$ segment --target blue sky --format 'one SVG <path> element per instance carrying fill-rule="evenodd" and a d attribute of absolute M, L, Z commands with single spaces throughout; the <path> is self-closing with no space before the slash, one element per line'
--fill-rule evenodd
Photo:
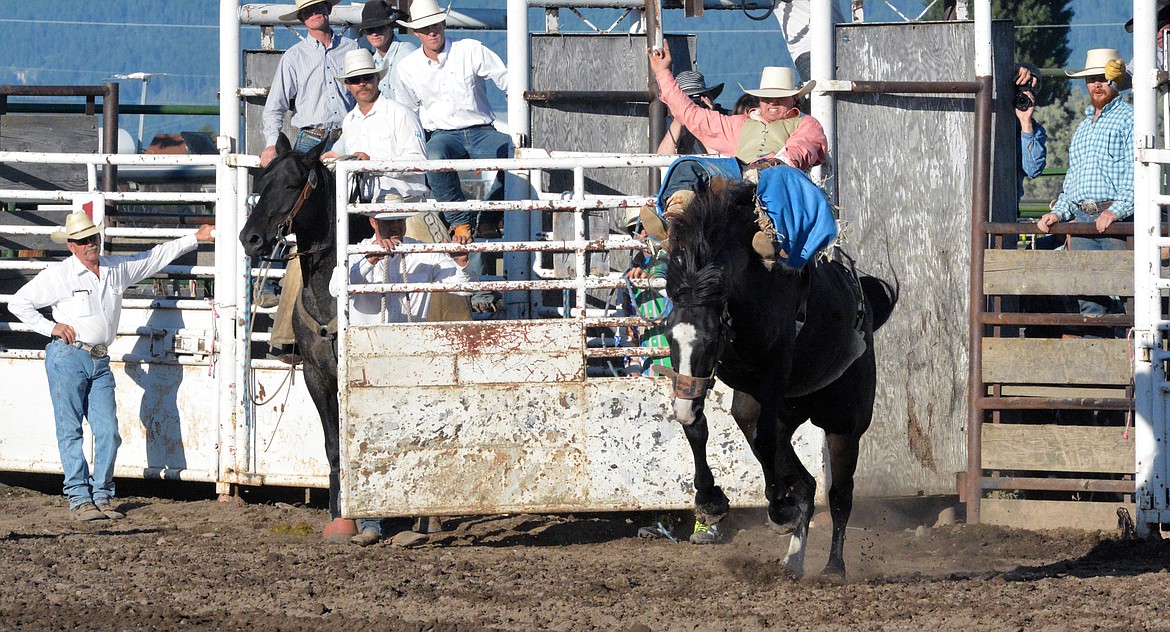
<path fill-rule="evenodd" d="M 214 0 L 107 0 L 101 3 L 78 0 L 0 0 L 0 26 L 10 37 L 4 55 L 0 55 L 0 83 L 59 84 L 97 84 L 117 73 L 144 72 L 167 73 L 149 83 L 149 103 L 214 104 L 217 90 L 218 2 Z M 754 82 L 763 66 L 789 63 L 775 18 L 752 22 L 739 11 L 708 11 L 702 19 L 684 19 L 681 11 L 668 11 L 664 19 L 667 32 L 695 33 L 698 37 L 699 69 L 716 81 L 730 84 Z M 1086 49 L 1105 45 L 1117 48 L 1129 59 L 1133 45 L 1121 26 L 1130 15 L 1131 3 L 1125 0 L 1073 0 L 1074 17 L 1070 41 L 1074 50 L 1070 63 L 1080 62 Z M 147 139 L 155 132 L 179 132 L 218 124 L 214 117 L 146 117 Z M 867 0 L 867 21 L 893 21 L 899 18 L 880 0 Z M 503 8 L 504 0 L 455 0 L 455 9 Z M 594 10 L 582 12 L 600 28 L 607 28 L 621 12 Z M 474 35 L 503 54 L 504 32 L 481 32 Z M 123 101 L 137 103 L 141 90 L 140 82 L 122 82 Z M 241 37 L 245 47 L 259 48 L 259 27 L 245 27 Z M 922 0 L 889 0 L 909 16 L 921 10 Z M 562 18 L 566 29 L 579 30 L 582 22 L 563 9 Z M 280 28 L 277 41 L 284 48 L 294 41 L 292 34 Z M 533 9 L 530 22 L 535 29 L 543 26 L 543 11 Z M 123 126 L 137 133 L 137 117 L 128 117 Z M 630 27 L 629 18 L 614 29 L 622 33 Z"/>

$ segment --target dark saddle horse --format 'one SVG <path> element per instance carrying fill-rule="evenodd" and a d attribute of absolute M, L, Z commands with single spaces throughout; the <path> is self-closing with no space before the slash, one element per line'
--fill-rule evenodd
<path fill-rule="evenodd" d="M 832 543 L 826 573 L 844 576 L 843 542 L 851 509 L 859 442 L 872 419 L 876 382 L 873 331 L 885 322 L 897 300 L 897 290 L 879 279 L 857 274 L 847 256 L 837 250 L 832 261 L 815 261 L 797 270 L 777 262 L 769 268 L 749 245 L 757 228 L 753 186 L 716 179 L 671 226 L 667 290 L 675 304 L 666 324 L 675 386 L 675 413 L 690 443 L 695 463 L 696 518 L 707 525 L 717 522 L 729 512 L 729 501 L 715 481 L 706 456 L 708 429 L 703 409 L 706 394 L 716 376 L 734 389 L 732 414 L 762 466 L 770 526 L 782 534 L 793 534 L 784 566 L 798 575 L 803 573 L 806 536 L 813 508 L 816 482 L 797 457 L 790 440 L 798 427 L 808 420 L 825 431 L 830 452 Z"/>
<path fill-rule="evenodd" d="M 290 233 L 296 233 L 303 288 L 292 321 L 295 339 L 303 358 L 305 383 L 320 417 L 329 467 L 329 506 L 331 519 L 340 517 L 339 501 L 340 479 L 338 374 L 337 364 L 336 299 L 330 295 L 328 285 L 336 261 L 335 186 L 333 176 L 320 160 L 325 142 L 305 153 L 293 151 L 287 139 L 282 135 L 277 144 L 277 155 L 258 177 L 253 188 L 260 195 L 239 235 L 245 254 L 256 259 L 269 256 L 277 242 Z"/>

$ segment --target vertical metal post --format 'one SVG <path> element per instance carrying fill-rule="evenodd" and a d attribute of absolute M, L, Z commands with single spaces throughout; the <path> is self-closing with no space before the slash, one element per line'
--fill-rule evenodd
<path fill-rule="evenodd" d="M 1155 43 L 1157 26 L 1154 0 L 1134 0 L 1134 64 L 1133 91 L 1135 152 L 1136 158 L 1134 180 L 1135 339 L 1134 360 L 1135 397 L 1135 476 L 1136 528 L 1139 535 L 1146 537 L 1170 517 L 1167 494 L 1170 489 L 1166 443 L 1168 437 L 1166 395 L 1162 389 L 1166 376 L 1164 361 L 1158 357 L 1163 335 L 1157 326 L 1164 314 L 1157 282 L 1162 277 L 1157 239 L 1162 235 L 1161 209 L 1154 198 L 1159 192 L 1161 165 L 1142 158 L 1142 150 L 1156 147 L 1157 121 Z"/>
<path fill-rule="evenodd" d="M 531 56 L 527 0 L 508 0 L 507 40 L 508 90 L 508 123 L 514 146 L 518 151 L 530 145 L 531 135 L 530 110 L 524 95 L 530 85 Z M 529 213 L 524 211 L 505 211 L 504 234 L 505 241 L 525 241 L 531 238 Z M 503 258 L 505 280 L 527 280 L 531 278 L 530 254 L 526 253 L 504 253 Z M 508 319 L 519 319 L 527 317 L 530 303 L 528 292 L 507 292 L 505 310 Z M 505 199 L 528 199 L 530 190 L 527 179 L 518 177 L 515 173 L 505 173 Z"/>
<path fill-rule="evenodd" d="M 648 142 L 647 153 L 656 153 L 658 146 L 665 134 L 666 128 L 665 124 L 666 106 L 658 97 L 659 93 L 656 79 L 647 64 L 648 72 L 648 90 L 650 94 Z M 663 45 L 663 34 L 661 30 L 661 13 L 660 0 L 646 0 L 645 16 L 647 49 Z M 657 193 L 660 185 L 661 173 L 659 169 L 654 168 L 648 170 L 648 193 L 652 195 Z"/>
<path fill-rule="evenodd" d="M 975 98 L 972 192 L 972 211 L 970 227 L 971 251 L 969 281 L 969 358 L 967 462 L 966 491 L 967 523 L 980 522 L 980 508 L 982 491 L 981 436 L 983 413 L 980 403 L 984 393 L 982 374 L 982 339 L 983 327 L 980 322 L 985 309 L 983 287 L 983 271 L 986 243 L 985 224 L 990 218 L 991 149 L 993 81 L 991 74 L 991 37 L 990 0 L 977 0 L 975 21 L 975 69 L 976 79 L 980 86 Z"/>
<path fill-rule="evenodd" d="M 217 139 L 220 160 L 216 168 L 216 200 L 215 281 L 214 290 L 216 338 L 213 342 L 217 352 L 209 358 L 215 372 L 217 434 L 214 476 L 219 494 L 230 492 L 230 484 L 223 481 L 227 470 L 234 467 L 235 435 L 235 419 L 242 402 L 240 394 L 246 391 L 237 380 L 247 372 L 240 370 L 248 361 L 246 344 L 237 345 L 237 335 L 243 328 L 237 326 L 238 306 L 244 304 L 243 280 L 238 263 L 243 259 L 242 248 L 237 238 L 240 209 L 239 182 L 247 177 L 231 166 L 233 151 L 238 147 L 240 130 L 240 107 L 238 93 L 240 85 L 239 0 L 220 0 L 220 79 L 219 92 L 220 98 L 219 135 Z"/>
<path fill-rule="evenodd" d="M 810 70 L 811 78 L 819 82 L 834 79 L 835 55 L 835 39 L 831 0 L 812 0 L 809 30 L 811 35 L 812 45 L 810 53 Z M 831 204 L 836 205 L 838 198 L 838 183 L 835 177 L 836 143 L 835 98 L 832 92 L 813 91 L 811 99 L 811 113 L 824 129 L 828 145 L 828 155 L 824 164 L 813 168 L 814 179 L 822 184 Z"/>
<path fill-rule="evenodd" d="M 112 154 L 118 154 L 119 84 L 115 82 L 104 82 L 103 111 L 103 153 Z M 103 168 L 103 175 L 102 190 L 109 192 L 116 191 L 117 183 L 117 167 L 111 164 L 105 164 Z"/>
<path fill-rule="evenodd" d="M 352 163 L 347 161 L 338 161 L 335 173 L 335 190 L 336 228 L 335 243 L 336 253 L 335 266 L 341 268 L 341 274 L 337 275 L 341 281 L 340 291 L 337 297 L 337 354 L 338 404 L 340 436 L 346 437 L 348 398 L 349 394 L 347 356 L 346 350 L 347 340 L 349 292 L 348 259 L 349 217 L 348 194 Z M 344 483 L 341 487 L 339 502 L 342 515 L 348 515 L 347 500 Z M 349 461 L 347 446 L 348 442 L 343 439 L 340 446 L 340 457 L 343 464 Z M 347 468 L 343 467 L 343 475 Z"/>

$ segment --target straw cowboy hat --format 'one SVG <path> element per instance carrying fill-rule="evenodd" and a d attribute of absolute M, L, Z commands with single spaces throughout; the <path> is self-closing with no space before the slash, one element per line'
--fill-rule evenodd
<path fill-rule="evenodd" d="M 709 88 L 705 83 L 705 79 L 703 75 L 696 71 L 682 71 L 676 77 L 676 82 L 683 93 L 690 97 L 704 95 L 714 101 L 722 92 L 724 85 L 725 84 L 721 83 Z"/>
<path fill-rule="evenodd" d="M 410 8 L 410 21 L 399 20 L 398 24 L 411 29 L 418 29 L 440 23 L 445 22 L 450 10 L 450 4 L 446 10 L 440 10 L 436 0 L 414 0 Z"/>
<path fill-rule="evenodd" d="M 1117 50 L 1104 48 L 1090 49 L 1086 55 L 1086 63 L 1083 69 L 1075 71 L 1064 71 L 1067 76 L 1073 78 L 1096 76 L 1105 74 L 1105 67 L 1108 62 L 1112 60 L 1120 60 L 1121 58 Z"/>
<path fill-rule="evenodd" d="M 65 226 L 60 230 L 52 232 L 50 237 L 54 242 L 63 244 L 70 240 L 82 239 L 101 232 L 103 229 L 103 224 L 99 223 L 95 225 L 89 215 L 82 211 L 78 211 L 70 214 L 66 217 Z"/>
<path fill-rule="evenodd" d="M 794 97 L 798 99 L 807 94 L 815 87 L 816 81 L 806 82 L 802 87 L 798 87 L 796 73 L 793 68 L 770 66 L 764 68 L 761 75 L 760 86 L 757 90 L 747 89 L 740 84 L 741 89 L 748 94 L 762 98 Z"/>
<path fill-rule="evenodd" d="M 299 21 L 298 14 L 304 9 L 310 6 L 318 4 L 327 4 L 332 7 L 340 2 L 340 0 L 296 0 L 295 4 L 296 8 L 293 12 L 279 16 L 278 19 L 284 21 Z"/>
<path fill-rule="evenodd" d="M 343 82 L 347 78 L 371 74 L 377 75 L 381 79 L 386 73 L 389 67 L 377 68 L 371 53 L 365 49 L 360 48 L 346 52 L 343 58 L 343 74 L 336 77 Z"/>
<path fill-rule="evenodd" d="M 405 13 L 395 8 L 390 7 L 385 0 L 370 0 L 363 5 L 362 16 L 362 20 L 356 27 L 359 32 L 369 29 L 390 25 L 399 20 L 407 16 Z"/>

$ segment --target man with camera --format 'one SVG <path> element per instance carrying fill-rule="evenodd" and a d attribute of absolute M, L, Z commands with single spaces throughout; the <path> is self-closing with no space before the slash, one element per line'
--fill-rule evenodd
<path fill-rule="evenodd" d="M 1047 132 L 1033 117 L 1036 104 L 1035 94 L 1040 85 L 1039 71 L 1030 64 L 1022 64 L 1017 67 L 1015 81 L 1016 91 L 1013 103 L 1019 126 L 1020 144 L 1020 152 L 1017 163 L 1017 193 L 1018 199 L 1023 197 L 1023 181 L 1025 176 L 1034 179 L 1040 176 L 1046 165 L 1046 152 Z"/>

